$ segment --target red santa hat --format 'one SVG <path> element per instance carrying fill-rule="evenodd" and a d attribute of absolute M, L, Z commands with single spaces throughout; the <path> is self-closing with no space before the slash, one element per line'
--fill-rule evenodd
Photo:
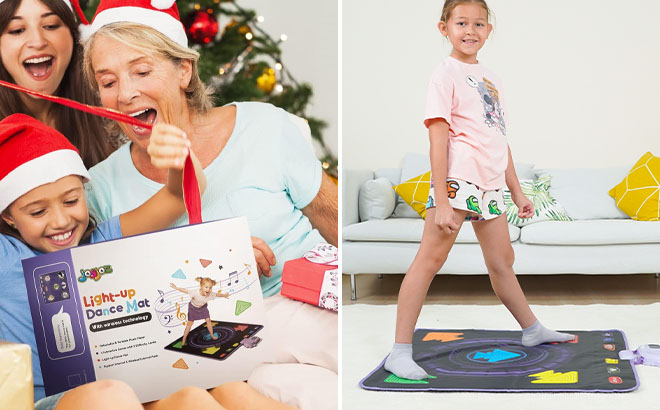
<path fill-rule="evenodd" d="M 33 118 L 23 114 L 13 114 L 0 121 L 0 213 L 17 199 L 26 193 L 39 186 L 52 182 L 69 175 L 78 175 L 89 181 L 90 177 L 76 148 L 61 133 Z"/>
<path fill-rule="evenodd" d="M 178 44 L 187 47 L 188 42 L 184 27 L 180 20 L 179 12 L 176 5 L 175 0 L 101 0 L 91 24 L 82 33 L 83 40 L 90 38 L 97 30 L 106 25 L 118 22 L 131 22 L 146 25 L 160 32 Z"/>

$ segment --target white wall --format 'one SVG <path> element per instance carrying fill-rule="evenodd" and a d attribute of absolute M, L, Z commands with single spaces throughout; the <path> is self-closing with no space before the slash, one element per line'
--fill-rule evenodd
<path fill-rule="evenodd" d="M 498 73 L 503 79 L 508 137 L 515 161 L 533 163 L 540 167 L 605 167 L 611 165 L 631 166 L 646 150 L 660 156 L 660 0 L 523 0 L 488 0 L 495 15 L 495 30 L 479 55 L 480 61 Z M 451 50 L 451 45 L 439 33 L 436 26 L 444 0 L 417 0 L 407 3 L 390 0 L 343 1 L 343 125 L 342 144 L 343 168 L 372 168 L 400 166 L 403 152 L 428 152 L 428 136 L 422 120 L 428 78 L 432 70 Z"/>
<path fill-rule="evenodd" d="M 297 81 L 310 83 L 314 93 L 307 114 L 326 121 L 330 125 L 323 132 L 325 143 L 336 155 L 338 151 L 338 6 L 337 0 L 324 1 L 320 0 L 239 0 L 238 4 L 243 8 L 255 10 L 258 15 L 262 15 L 266 20 L 260 25 L 271 37 L 278 38 L 283 32 L 289 39 L 281 45 L 283 62 Z"/>

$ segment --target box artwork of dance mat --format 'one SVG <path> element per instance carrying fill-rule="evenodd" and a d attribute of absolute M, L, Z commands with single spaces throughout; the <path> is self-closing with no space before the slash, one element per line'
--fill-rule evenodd
<path fill-rule="evenodd" d="M 267 335 L 264 305 L 246 218 L 236 218 L 182 227 L 59 251 L 24 260 L 23 266 L 46 393 L 50 395 L 99 379 L 118 379 L 129 384 L 143 402 L 162 398 L 186 386 L 210 388 L 228 381 L 245 380 L 257 365 L 268 360 L 267 347 L 260 343 Z M 183 291 L 200 291 L 199 277 L 207 277 L 216 281 L 210 292 L 223 294 L 206 302 L 207 311 L 196 315 L 183 346 L 182 339 L 187 326 L 191 296 Z"/>
<path fill-rule="evenodd" d="M 565 343 L 545 344 L 533 347 L 526 347 L 521 345 L 521 331 L 461 330 L 416 329 L 413 340 L 413 358 L 431 377 L 423 380 L 411 380 L 399 378 L 384 369 L 383 362 L 359 383 L 361 387 L 369 390 L 406 391 L 478 391 L 521 392 L 626 392 L 636 389 L 639 385 L 634 367 L 629 360 L 619 359 L 618 353 L 628 348 L 624 333 L 617 330 L 589 331 L 566 331 L 578 336 L 575 341 Z"/>

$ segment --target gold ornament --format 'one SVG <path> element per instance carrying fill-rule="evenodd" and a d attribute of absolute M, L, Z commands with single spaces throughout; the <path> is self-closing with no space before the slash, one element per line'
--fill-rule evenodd
<path fill-rule="evenodd" d="M 257 88 L 267 94 L 271 93 L 275 86 L 277 82 L 274 68 L 266 67 L 263 71 L 261 75 L 257 79 Z"/>

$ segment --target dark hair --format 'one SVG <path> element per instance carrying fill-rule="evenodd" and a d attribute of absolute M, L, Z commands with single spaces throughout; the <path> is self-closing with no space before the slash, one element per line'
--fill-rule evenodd
<path fill-rule="evenodd" d="M 73 145 L 79 150 L 86 167 L 89 168 L 104 159 L 117 148 L 116 138 L 111 138 L 106 131 L 102 119 L 58 104 L 53 103 L 50 109 L 49 116 L 54 119 L 54 128 L 66 136 Z M 73 38 L 73 50 L 71 60 L 59 86 L 55 93 L 58 96 L 72 99 L 87 104 L 99 106 L 100 102 L 97 96 L 84 80 L 82 69 L 83 50 L 79 41 L 80 37 L 77 20 L 70 8 L 61 0 L 39 0 L 61 19 L 68 28 Z M 0 86 L 0 119 L 15 113 L 22 113 L 34 116 L 20 99 L 19 92 Z M 19 6 L 23 0 L 7 0 L 0 4 L 0 35 L 4 32 Z M 2 63 L 0 63 L 0 79 L 9 82 L 15 82 Z"/>
<path fill-rule="evenodd" d="M 475 3 L 482 6 L 486 10 L 488 19 L 490 19 L 492 13 L 485 0 L 446 0 L 443 7 L 441 15 L 440 21 L 447 22 L 452 12 L 458 5 L 462 4 L 471 3 Z"/>

